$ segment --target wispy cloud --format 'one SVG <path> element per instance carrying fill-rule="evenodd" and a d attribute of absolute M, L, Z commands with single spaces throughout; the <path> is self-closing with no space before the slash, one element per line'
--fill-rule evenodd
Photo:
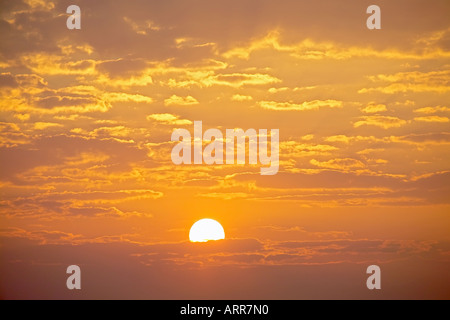
<path fill-rule="evenodd" d="M 188 125 L 192 124 L 192 121 L 185 119 L 179 119 L 179 116 L 174 115 L 172 114 L 164 113 L 162 114 L 154 114 L 147 116 L 147 120 L 154 120 L 165 124 L 174 125 Z"/>
<path fill-rule="evenodd" d="M 262 101 L 258 102 L 259 106 L 264 109 L 282 111 L 296 111 L 317 110 L 324 107 L 335 108 L 343 108 L 343 102 L 334 100 L 315 100 L 313 101 L 307 101 L 300 103 L 283 102 L 267 101 Z"/>
<path fill-rule="evenodd" d="M 398 117 L 386 116 L 364 116 L 360 118 L 360 120 L 354 123 L 354 127 L 357 128 L 365 125 L 381 127 L 382 129 L 397 128 L 403 126 L 407 124 L 407 121 L 399 118 Z"/>

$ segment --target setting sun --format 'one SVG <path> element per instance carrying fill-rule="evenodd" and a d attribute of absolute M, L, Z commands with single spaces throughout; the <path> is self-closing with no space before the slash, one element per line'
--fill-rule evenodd
<path fill-rule="evenodd" d="M 190 230 L 189 237 L 191 242 L 206 242 L 212 240 L 220 240 L 225 238 L 224 230 L 220 223 L 214 220 L 210 219 L 202 219 L 193 224 Z"/>

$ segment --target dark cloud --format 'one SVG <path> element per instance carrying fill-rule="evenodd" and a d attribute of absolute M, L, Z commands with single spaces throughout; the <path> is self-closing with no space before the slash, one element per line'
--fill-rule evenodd
<path fill-rule="evenodd" d="M 429 132 L 431 133 L 415 134 L 411 134 L 401 137 L 402 140 L 417 142 L 450 142 L 450 133 L 446 132 Z"/>
<path fill-rule="evenodd" d="M 447 195 L 449 191 L 449 179 L 450 173 L 445 171 L 440 173 L 432 174 L 424 176 L 418 179 L 411 180 L 387 175 L 373 175 L 357 174 L 349 172 L 325 171 L 313 174 L 293 173 L 285 173 L 281 172 L 274 176 L 262 178 L 258 175 L 242 174 L 235 177 L 236 181 L 256 181 L 257 185 L 262 188 L 278 188 L 285 191 L 280 197 L 285 200 L 338 201 L 342 200 L 342 204 L 351 204 L 351 199 L 357 200 L 356 204 L 362 204 L 365 202 L 373 200 L 382 205 L 405 205 L 418 204 L 449 203 Z M 296 192 L 288 192 L 293 188 L 327 188 L 322 191 L 306 192 L 302 191 Z M 350 191 L 341 190 L 341 188 L 366 188 L 360 191 L 348 190 Z M 376 188 L 384 188 L 384 190 L 376 190 Z M 279 199 L 276 195 L 273 199 Z M 409 199 L 399 200 L 402 198 L 407 198 Z M 344 200 L 350 200 L 348 203 Z"/>
<path fill-rule="evenodd" d="M 240 42 L 265 35 L 268 31 L 278 28 L 286 30 L 287 40 L 296 39 L 315 38 L 321 40 L 331 38 L 344 43 L 355 42 L 382 48 L 388 43 L 400 46 L 411 46 L 418 32 L 424 33 L 443 28 L 447 22 L 448 1 L 442 0 L 435 0 L 431 7 L 421 0 L 409 1 L 382 1 L 377 4 L 382 8 L 383 30 L 377 33 L 368 33 L 365 23 L 367 18 L 366 9 L 371 3 L 354 0 L 348 2 L 343 6 L 331 0 L 324 0 L 312 2 L 294 1 L 247 0 L 243 1 L 172 0 L 163 2 L 138 0 L 131 3 L 100 0 L 95 2 L 83 0 L 77 2 L 82 11 L 82 29 L 77 31 L 67 30 L 65 24 L 67 16 L 66 9 L 72 3 L 66 0 L 55 1 L 55 8 L 37 7 L 32 11 L 21 1 L 16 5 L 2 5 L 4 12 L 12 14 L 15 19 L 12 23 L 2 19 L 0 26 L 0 30 L 4 36 L 1 51 L 4 57 L 13 58 L 22 53 L 39 51 L 54 52 L 59 51 L 56 42 L 69 39 L 74 43 L 87 43 L 103 56 L 112 58 L 123 57 L 129 55 L 151 59 L 163 60 L 173 58 L 187 62 L 200 57 L 213 57 L 213 50 L 209 47 L 200 44 L 217 43 L 223 51 Z M 183 37 L 201 39 L 198 46 L 177 48 L 175 40 Z M 133 23 L 146 32 L 140 34 L 133 27 Z M 150 22 L 159 27 L 148 27 Z M 445 36 L 440 41 L 445 44 Z"/>
<path fill-rule="evenodd" d="M 96 67 L 101 72 L 107 73 L 111 77 L 124 77 L 139 74 L 147 65 L 145 61 L 140 59 L 120 59 L 116 60 L 98 63 Z"/>
<path fill-rule="evenodd" d="M 0 160 L 1 165 L 4 169 L 1 174 L 4 179 L 17 179 L 17 174 L 33 168 L 37 166 L 49 166 L 62 164 L 66 161 L 68 157 L 74 157 L 84 152 L 99 153 L 107 154 L 110 158 L 103 164 L 108 165 L 113 170 L 123 170 L 129 168 L 130 163 L 141 160 L 147 160 L 146 151 L 138 148 L 132 143 L 120 142 L 113 139 L 103 139 L 85 138 L 73 136 L 61 135 L 51 137 L 42 137 L 33 141 L 31 145 L 19 146 L 11 148 L 2 148 L 1 152 L 2 156 Z"/>
<path fill-rule="evenodd" d="M 224 239 L 226 240 L 213 241 L 205 243 L 195 243 L 187 242 L 163 244 L 157 244 L 146 246 L 146 252 L 164 252 L 180 254 L 182 255 L 187 254 L 198 254 L 227 253 L 252 252 L 263 250 L 263 244 L 259 241 L 255 239 Z"/>
<path fill-rule="evenodd" d="M 361 263 L 338 261 L 328 263 L 314 264 L 314 259 L 292 254 L 273 254 L 264 258 L 267 263 L 283 262 L 285 265 L 260 265 L 263 255 L 256 253 L 235 252 L 215 254 L 211 247 L 201 253 L 211 252 L 212 264 L 194 268 L 192 264 L 178 265 L 172 253 L 175 243 L 168 252 L 166 245 L 149 246 L 112 240 L 106 243 L 89 243 L 77 245 L 49 244 L 45 245 L 39 244 L 42 239 L 65 241 L 78 236 L 59 232 L 44 231 L 23 235 L 19 229 L 3 229 L 1 241 L 3 248 L 0 263 L 1 276 L 0 293 L 3 299 L 146 299 L 302 299 L 330 298 L 350 299 L 375 298 L 365 286 L 367 266 L 375 263 L 381 266 L 383 290 L 376 296 L 381 299 L 404 298 L 448 298 L 448 263 L 437 265 L 428 260 L 411 256 L 392 262 L 383 262 L 374 257 Z M 65 289 L 66 269 L 71 264 L 80 265 L 82 273 L 82 291 L 74 292 Z M 142 253 L 148 252 L 153 259 L 151 264 L 142 263 Z M 448 251 L 448 244 L 440 243 L 437 248 Z M 248 264 L 247 268 L 236 268 L 236 264 Z M 302 261 L 306 264 L 288 265 Z M 179 243 L 180 249 L 187 244 Z M 36 237 L 32 241 L 26 237 Z"/>
<path fill-rule="evenodd" d="M 26 88 L 27 87 L 43 89 L 47 88 L 48 85 L 46 81 L 41 76 L 34 74 L 18 74 L 16 75 L 15 76 L 16 80 L 20 83 L 21 86 Z"/>
<path fill-rule="evenodd" d="M 51 108 L 65 106 L 77 106 L 81 105 L 82 106 L 88 104 L 93 104 L 97 102 L 97 100 L 93 98 L 78 98 L 59 96 L 51 96 L 49 97 L 41 98 L 36 101 L 36 105 L 40 107 L 47 108 Z"/>
<path fill-rule="evenodd" d="M 14 76 L 10 73 L 1 73 L 0 76 L 0 87 L 9 87 L 14 88 L 18 86 L 18 84 Z"/>
<path fill-rule="evenodd" d="M 65 26 L 65 17 L 61 15 L 61 12 L 53 11 L 48 11 L 43 8 L 36 8 L 33 10 L 28 9 L 20 10 L 24 8 L 23 1 L 17 1 L 19 5 L 10 7 L 10 12 L 2 10 L 2 18 L 0 21 L 0 31 L 3 35 L 0 47 L 0 56 L 6 59 L 13 59 L 18 58 L 23 54 L 35 52 L 42 52 L 55 53 L 60 51 L 56 43 L 62 39 L 67 29 L 60 26 Z M 6 21 L 8 18 L 12 20 Z"/>
<path fill-rule="evenodd" d="M 358 174 L 347 172 L 329 171 L 325 170 L 318 173 L 307 174 L 303 173 L 291 173 L 281 172 L 276 175 L 262 178 L 254 175 L 248 175 L 244 174 L 235 176 L 237 181 L 241 181 L 256 180 L 258 186 L 262 187 L 285 188 L 320 188 L 371 188 L 387 186 L 392 188 L 404 186 L 404 182 L 397 178 L 386 176 L 382 176 Z"/>

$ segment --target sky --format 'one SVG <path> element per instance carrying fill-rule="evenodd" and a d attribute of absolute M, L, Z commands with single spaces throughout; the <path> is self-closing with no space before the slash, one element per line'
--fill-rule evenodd
<path fill-rule="evenodd" d="M 80 1 L 0 0 L 0 299 L 450 299 L 450 104 L 450 3 L 446 0 L 345 1 L 253 0 Z M 177 129 L 194 130 L 194 121 L 202 121 L 203 129 L 279 129 L 279 169 L 276 175 L 260 175 L 260 164 L 173 164 L 171 134 Z M 189 228 L 203 217 L 218 220 L 225 230 L 226 240 L 203 243 L 189 243 Z M 66 268 L 71 265 L 80 266 L 82 290 L 68 290 Z M 73 3 L 81 8 L 81 29 L 68 30 L 66 8 Z M 381 30 L 369 30 L 366 25 L 368 5 L 381 7 Z M 368 290 L 366 268 L 377 264 L 381 270 L 381 290 Z"/>

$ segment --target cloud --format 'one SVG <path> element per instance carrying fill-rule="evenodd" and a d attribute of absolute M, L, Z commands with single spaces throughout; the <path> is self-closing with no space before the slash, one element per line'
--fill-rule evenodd
<path fill-rule="evenodd" d="M 237 88 L 245 86 L 254 85 L 264 85 L 273 83 L 282 82 L 279 79 L 270 75 L 257 73 L 253 74 L 239 73 L 234 73 L 230 74 L 219 74 L 208 80 L 206 80 L 206 83 L 218 85 L 224 85 Z"/>
<path fill-rule="evenodd" d="M 281 80 L 268 74 L 256 73 L 229 73 L 215 74 L 214 69 L 222 69 L 228 65 L 221 63 L 212 68 L 211 67 L 191 70 L 189 68 L 183 69 L 176 69 L 172 71 L 177 73 L 168 80 L 161 81 L 161 83 L 172 88 L 189 88 L 193 86 L 197 86 L 201 88 L 209 88 L 215 86 L 225 86 L 235 88 L 241 88 L 247 86 L 261 86 L 281 82 Z M 162 73 L 171 73 L 167 70 Z"/>
<path fill-rule="evenodd" d="M 147 116 L 147 120 L 154 120 L 161 123 L 165 124 L 174 125 L 191 125 L 192 121 L 185 119 L 179 119 L 179 116 L 178 116 L 171 114 L 165 113 L 163 114 L 154 114 Z"/>
<path fill-rule="evenodd" d="M 50 196 L 43 194 L 39 194 L 29 197 L 28 200 L 37 201 L 59 201 L 64 200 L 73 201 L 77 204 L 89 204 L 96 203 L 100 204 L 109 203 L 116 203 L 126 201 L 142 199 L 155 199 L 163 197 L 163 193 L 149 189 L 138 189 L 136 190 L 123 190 L 105 191 L 101 190 L 91 191 L 82 191 L 60 192 L 55 192 Z"/>
<path fill-rule="evenodd" d="M 422 53 L 402 51 L 393 49 L 376 50 L 367 46 L 346 46 L 342 44 L 330 41 L 316 41 L 310 38 L 306 38 L 296 43 L 290 44 L 282 43 L 280 30 L 272 30 L 264 37 L 252 40 L 247 46 L 235 47 L 223 53 L 223 57 L 230 59 L 235 58 L 249 60 L 252 54 L 264 50 L 272 50 L 280 53 L 284 53 L 297 59 L 308 60 L 322 60 L 326 59 L 347 60 L 353 58 L 370 57 L 374 58 L 395 59 L 413 59 L 418 60 L 436 58 L 445 58 L 449 56 L 448 52 L 438 49 Z"/>
<path fill-rule="evenodd" d="M 64 127 L 60 124 L 56 123 L 54 123 L 36 122 L 34 125 L 34 129 L 37 130 L 45 130 L 52 127 Z"/>
<path fill-rule="evenodd" d="M 298 104 L 287 102 L 263 101 L 258 102 L 259 106 L 264 109 L 282 111 L 296 111 L 317 110 L 324 107 L 335 108 L 343 108 L 343 102 L 335 100 L 315 100 L 313 101 L 308 101 Z"/>
<path fill-rule="evenodd" d="M 148 64 L 142 59 L 129 59 L 119 58 L 119 59 L 100 61 L 96 62 L 96 70 L 103 74 L 104 74 L 113 79 L 122 78 L 126 78 L 139 75 L 143 73 L 146 69 Z"/>
<path fill-rule="evenodd" d="M 437 106 L 435 107 L 425 107 L 414 110 L 415 113 L 432 114 L 440 112 L 449 112 L 450 110 L 448 107 Z"/>
<path fill-rule="evenodd" d="M 103 98 L 108 101 L 115 102 L 127 102 L 146 103 L 152 103 L 153 99 L 150 97 L 138 94 L 129 94 L 121 92 L 106 92 L 103 94 Z"/>
<path fill-rule="evenodd" d="M 7 87 L 14 88 L 18 86 L 19 85 L 14 76 L 9 72 L 7 73 L 0 73 L 0 87 Z"/>
<path fill-rule="evenodd" d="M 252 101 L 253 99 L 253 97 L 246 95 L 236 94 L 232 96 L 231 100 L 234 101 L 242 102 L 245 101 Z"/>
<path fill-rule="evenodd" d="M 446 29 L 433 31 L 425 34 L 419 37 L 416 41 L 416 43 L 422 46 L 429 47 L 439 47 L 445 50 L 449 49 L 450 28 Z"/>
<path fill-rule="evenodd" d="M 436 116 L 428 116 L 424 117 L 415 117 L 414 120 L 420 122 L 430 122 L 445 123 L 450 121 L 450 120 L 448 117 Z"/>
<path fill-rule="evenodd" d="M 273 87 L 269 89 L 268 92 L 272 94 L 278 93 L 281 92 L 285 92 L 289 90 L 289 88 L 287 87 L 275 88 Z"/>
<path fill-rule="evenodd" d="M 0 122 L 0 148 L 6 147 L 7 148 L 17 147 L 19 145 L 24 144 L 28 144 L 32 138 L 32 137 L 24 133 L 18 125 L 14 123 Z"/>
<path fill-rule="evenodd" d="M 68 119 L 72 116 L 78 116 L 82 113 L 89 113 L 106 112 L 118 102 L 146 103 L 148 104 L 153 102 L 153 98 L 140 94 L 132 94 L 124 92 L 111 92 L 102 90 L 91 85 L 77 85 L 64 87 L 56 89 L 51 88 L 44 78 L 33 74 L 20 74 L 14 76 L 14 80 L 18 83 L 17 89 L 2 92 L 2 101 L 0 104 L 4 111 L 10 111 L 16 113 L 15 117 L 24 121 L 29 120 L 31 115 L 36 116 L 41 120 L 47 120 L 39 122 L 49 122 L 51 116 L 61 117 L 64 116 Z"/>
<path fill-rule="evenodd" d="M 356 128 L 366 125 L 375 126 L 383 128 L 383 129 L 396 128 L 403 126 L 407 124 L 407 121 L 396 117 L 388 116 L 364 116 L 359 118 L 362 119 L 356 122 L 352 125 Z"/>
<path fill-rule="evenodd" d="M 299 142 L 291 140 L 292 141 L 284 141 L 280 142 L 280 155 L 287 158 L 298 157 L 310 156 L 315 155 L 324 155 L 339 149 L 337 147 L 325 144 L 315 144 L 311 143 Z"/>
<path fill-rule="evenodd" d="M 331 169 L 335 169 L 339 170 L 346 171 L 354 169 L 358 169 L 365 168 L 365 164 L 360 161 L 356 159 L 346 158 L 344 159 L 334 159 L 327 161 L 318 161 L 314 159 L 310 160 L 310 163 L 316 166 Z"/>
<path fill-rule="evenodd" d="M 418 133 L 414 133 L 407 135 L 399 137 L 397 139 L 405 141 L 409 141 L 417 143 L 450 143 L 450 133 L 448 132 L 432 132 L 428 133 L 424 133 L 420 134 Z"/>
<path fill-rule="evenodd" d="M 60 231 L 51 231 L 47 230 L 33 231 L 28 231 L 20 228 L 12 227 L 0 229 L 0 237 L 4 238 L 21 239 L 25 239 L 38 242 L 41 245 L 47 244 L 64 243 L 68 244 L 72 243 L 78 238 L 80 238 L 80 235 L 77 235 Z"/>
<path fill-rule="evenodd" d="M 22 63 L 34 73 L 42 75 L 92 75 L 96 74 L 95 67 L 96 61 L 89 59 L 75 61 L 66 59 L 64 57 L 57 55 L 53 55 L 45 53 L 36 53 L 24 55 L 21 58 Z"/>
<path fill-rule="evenodd" d="M 374 261 L 382 265 L 387 274 L 394 276 L 398 285 L 385 296 L 389 299 L 440 298 L 445 297 L 447 279 L 445 271 L 446 263 L 440 254 L 450 251 L 448 242 L 365 239 L 357 239 L 353 241 L 311 241 L 257 242 L 253 239 L 238 239 L 228 242 L 207 243 L 206 247 L 184 242 L 161 244 L 151 244 L 132 241 L 133 235 L 122 234 L 93 237 L 51 229 L 35 230 L 9 229 L 4 231 L 1 241 L 6 244 L 0 263 L 3 271 L 2 292 L 5 299 L 73 299 L 73 293 L 61 285 L 61 274 L 65 275 L 66 267 L 75 263 L 82 269 L 82 282 L 88 290 L 81 290 L 78 294 L 81 299 L 184 299 L 188 297 L 199 299 L 248 299 L 252 297 L 260 299 L 313 299 L 323 297 L 334 299 L 342 298 L 342 287 L 347 286 L 345 297 L 351 299 L 365 298 L 370 299 L 372 293 L 364 287 L 365 269 Z M 435 264 L 426 261 L 442 260 L 442 266 L 437 269 Z M 406 266 L 413 266 L 407 276 L 403 276 Z M 26 284 L 27 291 L 17 287 L 17 283 Z M 206 276 L 210 277 L 206 284 L 198 280 Z M 411 277 L 424 281 L 411 283 Z M 40 244 L 41 239 L 45 239 L 46 244 Z M 428 270 L 439 271 L 430 274 Z M 436 290 L 425 290 L 430 287 Z M 263 246 L 269 249 L 265 252 Z"/>
<path fill-rule="evenodd" d="M 253 184 L 246 201 L 273 201 L 281 203 L 290 201 L 294 201 L 306 207 L 374 206 L 415 206 L 419 207 L 428 206 L 432 207 L 439 203 L 446 203 L 450 201 L 444 197 L 449 192 L 447 181 L 449 176 L 447 171 L 425 176 L 390 174 L 386 172 L 374 171 L 369 170 L 364 166 L 363 162 L 356 159 L 333 159 L 336 161 L 313 161 L 314 165 L 328 168 L 312 170 L 302 169 L 291 172 L 283 171 L 268 182 L 248 173 L 236 175 L 232 180 L 243 186 Z M 369 160 L 366 167 L 375 166 Z M 235 193 L 240 189 L 234 189 Z"/>
<path fill-rule="evenodd" d="M 164 100 L 164 104 L 167 106 L 175 106 L 173 105 L 187 106 L 196 105 L 200 103 L 193 97 L 192 96 L 182 97 L 175 95 L 173 95 L 169 98 Z"/>
<path fill-rule="evenodd" d="M 330 136 L 325 138 L 325 141 L 330 142 L 338 142 L 347 144 L 351 142 L 353 137 L 351 137 L 344 135 L 336 135 L 334 136 Z"/>
<path fill-rule="evenodd" d="M 95 105 L 98 100 L 93 97 L 75 97 L 59 95 L 51 95 L 53 96 L 40 97 L 36 97 L 35 103 L 39 108 L 54 109 L 60 107 L 73 107 L 80 106 Z M 59 108 L 59 110 L 63 110 L 63 108 Z"/>
<path fill-rule="evenodd" d="M 120 88 L 143 87 L 153 84 L 153 79 L 150 73 L 146 69 L 137 75 L 133 75 L 126 77 L 115 77 L 111 78 L 111 77 L 105 74 L 101 74 L 95 78 L 95 82 L 101 85 L 108 86 L 116 88 Z"/>
<path fill-rule="evenodd" d="M 43 0 L 25 0 L 23 1 L 33 9 L 42 10 L 49 10 L 54 9 L 55 5 L 52 1 L 48 2 Z"/>
<path fill-rule="evenodd" d="M 29 184 L 37 183 L 42 180 L 45 181 L 52 178 L 59 177 L 64 181 L 72 178 L 89 180 L 95 177 L 102 177 L 102 179 L 109 179 L 107 172 L 119 172 L 124 175 L 123 170 L 129 170 L 130 163 L 149 160 L 145 150 L 137 147 L 135 143 L 114 139 L 109 137 L 105 138 L 87 137 L 62 135 L 46 136 L 41 135 L 31 140 L 29 144 L 21 147 L 19 146 L 2 150 L 1 167 L 5 169 L 1 171 L 1 178 L 5 181 L 11 180 L 17 181 L 19 174 L 23 174 L 22 179 L 26 180 L 30 179 Z M 90 151 L 109 155 L 108 160 L 101 163 L 104 170 L 94 167 L 89 171 L 86 172 L 76 168 L 73 171 L 66 167 L 65 160 Z M 20 159 L 28 159 L 24 162 Z"/>
<path fill-rule="evenodd" d="M 95 217 L 116 218 L 120 219 L 141 218 L 152 218 L 153 216 L 152 214 L 135 211 L 123 211 L 115 207 L 107 206 L 106 207 L 86 205 L 81 205 L 77 203 L 76 206 L 71 207 L 67 208 L 68 215 L 88 217 Z M 157 199 L 160 197 L 156 197 L 152 199 Z"/>
<path fill-rule="evenodd" d="M 370 174 L 370 172 L 343 172 L 334 170 L 318 169 L 313 170 L 303 170 L 296 172 L 280 172 L 270 181 L 263 180 L 259 177 L 251 175 L 241 174 L 233 178 L 238 182 L 247 183 L 252 180 L 258 188 L 273 188 L 285 190 L 294 189 L 298 189 L 300 194 L 307 188 L 312 188 L 313 192 L 317 192 L 317 188 L 376 188 L 401 189 L 405 187 L 404 176 L 397 176 L 385 174 Z"/>
<path fill-rule="evenodd" d="M 55 89 L 50 88 L 45 79 L 35 74 L 20 74 L 15 76 L 16 81 L 19 83 L 19 87 L 15 90 L 3 92 L 0 104 L 4 111 L 12 111 L 21 114 L 30 114 L 42 116 L 69 113 L 84 113 L 105 112 L 112 106 L 109 102 L 102 98 L 103 93 L 99 90 L 91 86 L 78 86 Z"/>
<path fill-rule="evenodd" d="M 344 239 L 351 238 L 352 235 L 351 232 L 341 231 L 307 231 L 304 227 L 296 226 L 289 226 L 289 227 L 274 225 L 268 225 L 264 226 L 258 226 L 254 229 L 264 230 L 265 234 L 269 232 L 273 233 L 277 233 L 279 235 L 284 235 L 287 233 L 295 234 L 295 238 L 299 238 L 305 236 L 323 240 L 324 239 Z M 319 191 L 317 190 L 311 190 L 311 193 Z M 339 192 L 346 192 L 342 188 Z"/>
<path fill-rule="evenodd" d="M 53 217 L 57 217 L 62 220 L 70 220 L 76 217 L 99 217 L 124 219 L 141 218 L 149 218 L 153 216 L 152 214 L 141 210 L 135 210 L 123 209 L 130 203 L 148 202 L 162 198 L 164 193 L 148 189 L 134 190 L 113 190 L 107 191 L 99 190 L 63 192 L 55 192 L 49 197 L 45 192 L 45 185 L 43 190 L 32 195 L 23 194 L 22 198 L 14 199 L 10 199 L 4 202 L 0 211 L 9 218 L 13 217 L 34 218 L 45 219 Z M 58 189 L 62 180 L 54 179 L 53 186 Z M 92 185 L 86 184 L 86 187 L 91 189 L 99 183 L 93 183 Z M 65 182 L 65 186 L 71 185 Z"/>
<path fill-rule="evenodd" d="M 372 102 L 364 108 L 360 110 L 364 113 L 377 113 L 387 111 L 386 105 L 382 104 L 377 104 L 373 102 Z"/>
<path fill-rule="evenodd" d="M 236 191 L 235 193 L 229 192 L 218 193 L 218 192 L 210 192 L 206 193 L 198 194 L 199 197 L 209 198 L 216 199 L 228 200 L 235 199 L 244 199 L 250 196 L 249 194 L 241 192 L 237 193 Z"/>
<path fill-rule="evenodd" d="M 205 88 L 210 88 L 216 86 L 224 86 L 234 88 L 241 88 L 247 86 L 261 86 L 281 82 L 281 80 L 267 73 L 251 72 L 247 68 L 241 72 L 226 72 L 229 67 L 228 63 L 220 60 L 212 59 L 203 59 L 194 64 L 181 65 L 174 65 L 168 62 L 161 62 L 146 70 L 155 79 L 155 83 L 172 88 L 190 88 L 194 87 Z"/>
<path fill-rule="evenodd" d="M 306 141 L 310 141 L 314 139 L 314 135 L 312 134 L 307 134 L 309 135 L 305 135 L 301 137 L 301 140 Z"/>
<path fill-rule="evenodd" d="M 72 129 L 71 132 L 75 133 L 84 134 L 91 137 L 96 138 L 98 137 L 103 138 L 109 138 L 113 137 L 120 138 L 131 138 L 131 136 L 132 132 L 137 130 L 122 126 L 111 126 L 107 127 L 102 127 L 96 128 L 93 130 L 89 132 L 79 128 Z"/>
<path fill-rule="evenodd" d="M 440 93 L 442 94 L 450 91 L 450 87 L 448 85 L 448 81 L 450 74 L 450 70 L 444 70 L 440 71 L 421 72 L 419 71 L 409 72 L 401 72 L 393 74 L 380 74 L 368 77 L 369 80 L 375 83 L 384 83 L 383 86 L 372 88 L 364 88 L 358 91 L 358 93 L 380 92 L 390 94 L 412 92 L 429 92 Z"/>
<path fill-rule="evenodd" d="M 152 32 L 159 31 L 161 30 L 161 27 L 157 25 L 152 21 L 150 20 L 146 20 L 142 22 L 137 23 L 131 19 L 127 17 L 123 17 L 124 21 L 131 26 L 132 30 L 138 34 L 141 35 L 145 36 Z"/>
<path fill-rule="evenodd" d="M 336 254 L 350 254 L 359 253 L 363 255 L 366 254 L 377 254 L 381 257 L 386 255 L 405 254 L 417 254 L 429 252 L 433 247 L 433 243 L 428 242 L 412 241 L 378 240 L 333 240 L 311 241 L 291 241 L 281 242 L 277 244 L 277 247 L 289 249 L 306 248 L 311 248 L 315 254 L 323 254 L 332 256 Z"/>

